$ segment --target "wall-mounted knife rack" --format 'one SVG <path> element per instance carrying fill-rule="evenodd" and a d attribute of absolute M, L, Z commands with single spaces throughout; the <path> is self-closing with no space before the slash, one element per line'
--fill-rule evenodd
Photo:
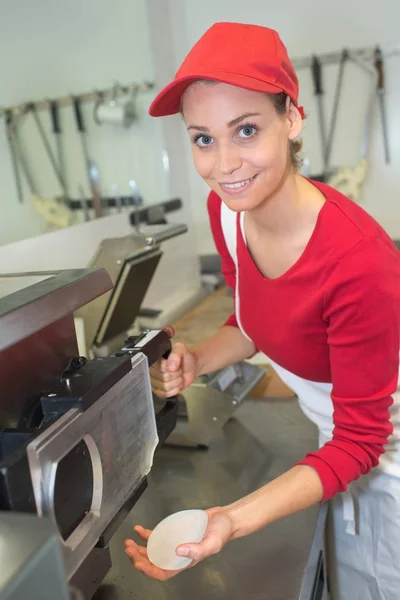
<path fill-rule="evenodd" d="M 112 93 L 113 88 L 97 90 L 90 92 L 70 94 L 56 99 L 55 98 L 17 104 L 9 107 L 0 107 L 0 117 L 4 117 L 10 111 L 15 115 L 22 114 L 26 111 L 26 106 L 34 104 L 37 110 L 49 110 L 50 102 L 55 100 L 59 106 L 67 106 L 73 104 L 74 98 L 78 97 L 83 102 L 96 102 L 100 98 Z M 118 90 L 122 93 L 126 94 L 132 92 L 146 93 L 154 88 L 154 83 L 146 81 L 140 84 L 136 83 L 125 85 L 118 84 Z M 342 50 L 338 51 L 323 53 L 318 53 L 318 57 L 322 65 L 336 64 L 341 62 Z M 352 54 L 357 56 L 364 61 L 373 61 L 376 46 L 370 46 L 356 49 L 351 49 Z M 387 58 L 394 56 L 400 56 L 400 43 L 388 45 L 381 45 L 382 57 Z M 294 58 L 292 62 L 296 70 L 311 68 L 312 61 L 312 57 L 306 57 Z"/>
<path fill-rule="evenodd" d="M 7 107 L 0 107 L 0 118 L 11 113 L 16 116 L 26 113 L 27 106 L 35 106 L 36 110 L 49 110 L 51 102 L 55 101 L 59 107 L 68 106 L 73 104 L 75 98 L 79 98 L 81 103 L 94 102 L 111 94 L 117 89 L 118 93 L 127 94 L 132 93 L 132 94 L 148 92 L 154 88 L 154 83 L 144 81 L 143 83 L 134 83 L 126 85 L 117 84 L 112 87 L 107 89 L 97 90 L 90 92 L 70 94 L 59 98 L 51 98 L 43 100 L 33 101 L 17 104 Z"/>
<path fill-rule="evenodd" d="M 373 62 L 375 54 L 376 47 L 379 46 L 382 52 L 382 58 L 387 58 L 395 56 L 400 56 L 400 43 L 388 44 L 376 45 L 355 49 L 347 48 L 353 55 L 367 62 Z M 316 52 L 319 60 L 323 65 L 336 64 L 340 63 L 342 56 L 343 49 L 342 50 L 325 53 L 320 53 Z M 292 59 L 292 62 L 296 70 L 311 68 L 312 62 L 312 56 L 308 57 L 301 57 Z"/>

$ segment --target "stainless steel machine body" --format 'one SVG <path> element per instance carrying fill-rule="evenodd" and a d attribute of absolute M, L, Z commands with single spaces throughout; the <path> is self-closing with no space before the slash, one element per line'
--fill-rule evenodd
<path fill-rule="evenodd" d="M 0 421 L 0 510 L 15 513 L 33 513 L 46 518 L 52 523 L 62 550 L 66 578 L 84 593 L 85 600 L 91 597 L 111 566 L 108 545 L 111 538 L 146 487 L 156 448 L 164 441 L 175 425 L 177 413 L 177 399 L 168 400 L 155 416 L 148 366 L 171 351 L 170 339 L 163 331 L 152 331 L 130 340 L 126 349 L 112 356 L 90 360 L 78 355 L 73 312 L 113 285 L 104 269 L 92 270 L 0 276 L 0 328 L 3 333 L 0 342 L 0 372 L 2 387 Z"/>
<path fill-rule="evenodd" d="M 0 543 L 0 595 L 3 600 L 85 600 L 79 591 L 67 585 L 58 537 L 50 522 L 33 515 L 0 512 L 0 539 L 2 543 L 6 539 L 6 544 Z"/>
<path fill-rule="evenodd" d="M 201 377 L 179 395 L 178 421 L 174 430 L 168 438 L 167 445 L 173 445 L 191 447 L 208 447 L 222 428 L 233 416 L 235 412 L 246 398 L 251 395 L 252 391 L 265 374 L 264 370 L 256 365 L 242 361 L 213 373 Z"/>

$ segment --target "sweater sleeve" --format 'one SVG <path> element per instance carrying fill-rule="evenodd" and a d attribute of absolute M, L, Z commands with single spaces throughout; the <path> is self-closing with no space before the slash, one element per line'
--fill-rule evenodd
<path fill-rule="evenodd" d="M 392 250 L 376 239 L 363 239 L 338 263 L 326 286 L 323 317 L 327 324 L 327 340 L 329 345 L 332 383 L 333 420 L 334 426 L 332 439 L 316 452 L 308 454 L 301 463 L 314 467 L 320 476 L 324 490 L 324 500 L 329 499 L 338 492 L 345 491 L 349 483 L 376 466 L 393 429 L 390 419 L 390 407 L 394 401 L 391 396 L 397 388 L 399 360 L 399 325 L 398 320 L 399 284 L 395 258 Z"/>
<path fill-rule="evenodd" d="M 234 303 L 235 301 L 236 273 L 236 269 L 227 247 L 222 229 L 220 213 L 221 213 L 221 200 L 215 192 L 210 192 L 208 197 L 207 206 L 212 234 L 217 251 L 221 258 L 221 267 L 223 276 L 228 287 L 232 289 Z M 237 319 L 234 313 L 232 313 L 224 324 L 227 325 L 238 327 Z"/>

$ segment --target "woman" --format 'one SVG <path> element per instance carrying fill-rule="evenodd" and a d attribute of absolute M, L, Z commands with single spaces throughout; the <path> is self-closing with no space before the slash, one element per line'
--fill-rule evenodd
<path fill-rule="evenodd" d="M 333 498 L 329 569 L 334 600 L 397 600 L 400 596 L 400 462 L 397 427 L 398 401 L 400 259 L 395 246 L 379 225 L 361 208 L 329 186 L 308 180 L 298 174 L 298 138 L 302 130 L 303 109 L 298 105 L 298 80 L 277 32 L 263 27 L 232 23 L 217 23 L 202 36 L 184 61 L 175 78 L 156 98 L 149 109 L 154 117 L 181 112 L 192 143 L 194 165 L 211 190 L 208 205 L 211 227 L 228 285 L 235 289 L 235 313 L 211 339 L 189 349 L 178 342 L 169 357 L 151 370 L 153 392 L 164 397 L 175 395 L 200 375 L 250 357 L 259 350 L 266 354 L 282 379 L 297 393 L 302 409 L 320 428 L 320 450 L 310 453 L 297 465 L 259 490 L 226 506 L 209 509 L 209 524 L 202 543 L 180 546 L 176 553 L 198 561 L 220 551 L 227 542 L 249 534 L 280 518 Z M 162 581 L 177 573 L 162 571 L 149 563 L 145 549 L 127 539 L 126 550 L 136 568 Z M 135 530 L 144 541 L 151 533 L 139 526 Z"/>

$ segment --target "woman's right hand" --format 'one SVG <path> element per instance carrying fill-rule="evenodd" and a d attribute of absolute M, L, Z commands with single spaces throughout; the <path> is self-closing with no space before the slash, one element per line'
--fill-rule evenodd
<path fill-rule="evenodd" d="M 197 376 L 197 360 L 195 355 L 182 343 L 178 343 L 173 346 L 170 354 L 167 359 L 162 359 L 156 362 L 150 369 L 150 375 L 153 393 L 160 398 L 168 398 L 176 395 L 186 388 L 191 385 Z"/>

